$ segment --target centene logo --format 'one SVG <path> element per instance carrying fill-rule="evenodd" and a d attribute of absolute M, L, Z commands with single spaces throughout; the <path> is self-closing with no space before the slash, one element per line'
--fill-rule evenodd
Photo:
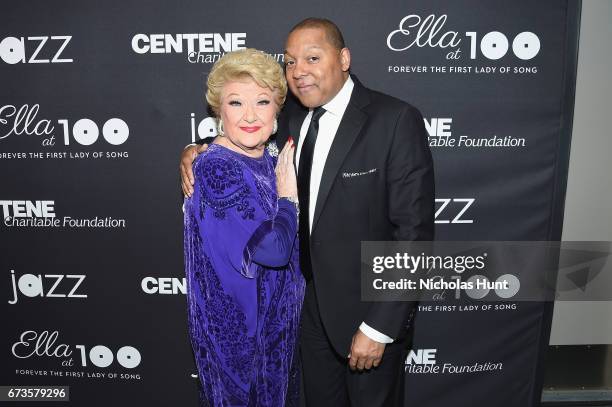
<path fill-rule="evenodd" d="M 425 128 L 428 134 L 429 141 L 430 147 L 439 146 L 447 146 L 451 145 L 451 138 L 452 134 L 451 130 L 452 122 L 452 118 L 431 118 L 430 120 L 424 119 Z"/>
<path fill-rule="evenodd" d="M 423 373 L 434 374 L 439 373 L 439 367 L 436 358 L 437 349 L 411 349 L 406 359 L 404 368 L 405 372 L 410 374 L 419 373 Z"/>
<path fill-rule="evenodd" d="M 185 49 L 190 54 L 198 52 L 229 52 L 245 48 L 246 46 L 246 33 L 212 33 L 170 34 L 144 34 L 140 33 L 133 36 L 131 43 L 133 51 L 139 54 L 152 53 L 152 54 L 167 53 L 183 53 Z"/>
<path fill-rule="evenodd" d="M 56 214 L 54 208 L 55 202 L 51 200 L 32 201 L 20 200 L 0 200 L 0 206 L 2 209 L 4 220 L 8 217 L 17 218 L 31 218 L 35 217 L 42 218 L 55 218 Z"/>
<path fill-rule="evenodd" d="M 17 281 L 14 270 L 10 270 L 10 277 L 12 285 L 12 299 L 7 302 L 12 305 L 18 303 L 18 292 L 27 297 L 31 298 L 35 297 L 60 298 L 87 298 L 87 295 L 82 293 L 76 293 L 86 276 L 84 275 L 69 275 L 49 274 L 43 275 L 23 274 Z"/>
<path fill-rule="evenodd" d="M 72 36 L 32 36 L 24 38 L 7 37 L 0 41 L 0 59 L 9 64 L 26 63 L 32 64 L 51 63 L 69 63 L 73 62 L 73 58 L 61 58 L 63 52 L 72 38 Z M 52 55 L 48 50 L 49 48 L 53 49 L 57 48 L 51 59 L 47 58 Z"/>
<path fill-rule="evenodd" d="M 178 278 L 166 278 L 146 277 L 141 280 L 141 287 L 143 291 L 148 294 L 186 294 L 186 282 L 185 278 L 180 279 Z"/>
<path fill-rule="evenodd" d="M 437 349 L 411 349 L 406 359 L 405 364 L 408 365 L 416 364 L 421 365 L 436 365 L 436 357 Z"/>

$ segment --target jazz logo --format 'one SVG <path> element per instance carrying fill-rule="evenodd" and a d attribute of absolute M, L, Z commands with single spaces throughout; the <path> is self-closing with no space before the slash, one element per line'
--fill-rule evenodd
<path fill-rule="evenodd" d="M 12 305 L 18 303 L 18 292 L 26 297 L 69 298 L 87 298 L 87 294 L 77 293 L 77 291 L 84 280 L 86 275 L 67 275 L 49 274 L 43 275 L 23 274 L 17 281 L 14 270 L 11 270 L 12 293 L 13 298 L 7 302 Z M 69 292 L 66 292 L 70 286 Z M 61 284 L 62 288 L 58 288 Z"/>

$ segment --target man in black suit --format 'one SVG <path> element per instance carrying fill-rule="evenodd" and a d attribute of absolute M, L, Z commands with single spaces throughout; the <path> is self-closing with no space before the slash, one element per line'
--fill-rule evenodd
<path fill-rule="evenodd" d="M 302 105 L 288 103 L 280 117 L 277 144 L 281 149 L 290 134 L 295 141 L 300 211 L 300 264 L 307 283 L 302 318 L 301 344 L 304 378 L 304 394 L 308 406 L 398 406 L 402 404 L 403 362 L 407 353 L 407 324 L 416 306 L 414 302 L 361 302 L 360 275 L 360 241 L 432 240 L 434 227 L 434 184 L 433 167 L 422 116 L 417 109 L 402 101 L 364 87 L 349 71 L 351 59 L 350 53 L 337 26 L 327 19 L 310 18 L 298 23 L 288 35 L 285 53 L 286 78 L 290 89 Z M 183 154 L 181 167 L 184 192 L 189 193 L 192 184 L 191 163 L 199 149 L 190 146 Z"/>

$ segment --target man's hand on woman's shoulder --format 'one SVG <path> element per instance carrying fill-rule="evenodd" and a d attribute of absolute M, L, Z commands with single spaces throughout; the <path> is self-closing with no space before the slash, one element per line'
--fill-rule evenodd
<path fill-rule="evenodd" d="M 179 168 L 181 177 L 181 184 L 184 195 L 190 197 L 193 193 L 194 178 L 193 174 L 192 165 L 198 155 L 205 151 L 208 147 L 208 144 L 191 144 L 185 147 L 181 155 Z"/>

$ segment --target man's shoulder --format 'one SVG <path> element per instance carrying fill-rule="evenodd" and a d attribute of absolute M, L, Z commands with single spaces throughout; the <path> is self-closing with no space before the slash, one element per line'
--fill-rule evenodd
<path fill-rule="evenodd" d="M 391 113 L 400 114 L 407 111 L 411 113 L 420 113 L 419 109 L 412 104 L 408 102 L 398 98 L 373 89 L 365 88 L 365 89 L 369 94 L 371 101 L 369 107 L 375 111 L 378 110 Z"/>
<path fill-rule="evenodd" d="M 423 120 L 423 116 L 419 109 L 410 103 L 406 101 L 382 92 L 364 87 L 362 86 L 362 91 L 366 92 L 369 99 L 369 103 L 363 107 L 365 113 L 375 122 L 382 126 L 386 126 L 390 123 L 396 128 L 414 128 L 418 130 L 410 133 L 416 135 L 424 134 Z M 386 133 L 390 136 L 396 132 Z M 381 138 L 379 132 L 377 137 Z"/>

